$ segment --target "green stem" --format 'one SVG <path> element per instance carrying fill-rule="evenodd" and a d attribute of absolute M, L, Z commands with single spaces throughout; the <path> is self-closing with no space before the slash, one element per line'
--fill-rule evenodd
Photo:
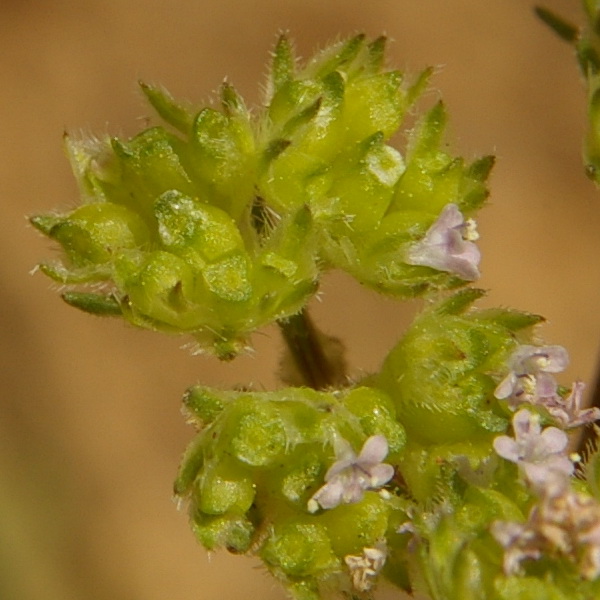
<path fill-rule="evenodd" d="M 285 320 L 277 321 L 284 339 L 297 370 L 306 386 L 317 390 L 321 390 L 341 385 L 346 381 L 345 369 L 341 366 L 344 362 L 328 355 L 325 349 L 325 345 L 329 339 L 319 331 L 304 308 L 301 312 Z"/>

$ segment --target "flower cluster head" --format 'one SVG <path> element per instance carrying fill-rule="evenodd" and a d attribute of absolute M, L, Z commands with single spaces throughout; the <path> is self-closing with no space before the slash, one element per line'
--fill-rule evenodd
<path fill-rule="evenodd" d="M 429 110 L 410 133 L 407 148 L 399 150 L 388 144 L 428 82 L 429 70 L 407 85 L 401 73 L 384 67 L 385 37 L 370 41 L 360 35 L 325 48 L 300 67 L 287 37 L 281 37 L 275 48 L 264 110 L 251 113 L 230 83 L 222 84 L 219 107 L 196 108 L 176 101 L 163 89 L 141 83 L 142 91 L 164 123 L 147 129 L 130 139 L 77 139 L 65 136 L 66 150 L 81 191 L 82 205 L 69 212 L 33 217 L 33 225 L 63 247 L 63 262 L 41 264 L 42 271 L 68 288 L 63 298 L 72 305 L 90 313 L 123 317 L 138 327 L 194 336 L 198 349 L 229 360 L 247 346 L 250 334 L 261 326 L 297 313 L 317 290 L 320 273 L 333 268 L 345 270 L 365 285 L 387 294 L 410 298 L 432 290 L 454 288 L 477 278 L 479 258 L 471 217 L 488 196 L 485 181 L 494 161 L 488 156 L 469 165 L 441 150 L 446 114 L 441 102 Z"/>
<path fill-rule="evenodd" d="M 600 576 L 600 503 L 595 499 L 572 490 L 570 479 L 574 471 L 573 464 L 566 454 L 568 440 L 566 434 L 555 427 L 541 429 L 538 416 L 523 408 L 513 416 L 514 439 L 504 436 L 495 439 L 494 448 L 500 456 L 518 464 L 526 479 L 539 498 L 524 523 L 500 521 L 493 522 L 491 530 L 498 543 L 504 548 L 504 571 L 508 576 L 522 572 L 522 563 L 527 560 L 537 560 L 544 556 L 565 557 L 576 565 L 582 577 L 592 580 Z"/>
<path fill-rule="evenodd" d="M 319 598 L 315 589 L 343 573 L 347 587 L 363 592 L 373 586 L 386 558 L 384 541 L 396 508 L 392 496 L 379 490 L 394 476 L 393 461 L 397 461 L 406 442 L 406 434 L 397 419 L 391 399 L 382 390 L 360 387 L 332 392 L 319 392 L 306 388 L 287 388 L 274 392 L 221 392 L 197 385 L 191 389 L 185 401 L 190 418 L 200 429 L 184 457 L 175 486 L 176 496 L 189 501 L 190 521 L 198 539 L 209 551 L 223 546 L 237 553 L 255 552 L 273 573 L 285 582 L 297 598 Z M 332 446 L 336 456 L 332 461 Z M 361 448 L 357 455 L 353 448 Z"/>
<path fill-rule="evenodd" d="M 537 560 L 543 556 L 563 557 L 576 565 L 579 573 L 584 579 L 593 580 L 600 576 L 600 503 L 593 498 L 564 487 L 555 489 L 553 493 L 544 493 L 540 501 L 531 510 L 526 522 L 522 523 L 497 521 L 492 526 L 492 533 L 498 542 L 504 549 L 504 570 L 507 575 L 514 575 L 522 572 L 524 560 Z"/>
<path fill-rule="evenodd" d="M 359 502 L 367 490 L 380 488 L 391 480 L 394 474 L 394 468 L 390 465 L 382 462 L 388 453 L 388 444 L 386 438 L 381 435 L 371 436 L 366 440 L 358 456 L 354 452 L 351 446 L 346 440 L 338 437 L 335 441 L 335 452 L 337 460 L 329 469 L 325 476 L 326 483 L 312 496 L 308 503 L 308 511 L 314 513 L 320 508 L 331 509 L 341 504 Z"/>

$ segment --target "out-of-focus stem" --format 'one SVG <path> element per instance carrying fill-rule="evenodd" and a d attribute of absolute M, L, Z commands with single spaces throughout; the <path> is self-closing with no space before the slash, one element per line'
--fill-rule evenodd
<path fill-rule="evenodd" d="M 305 308 L 301 312 L 287 319 L 277 321 L 295 367 L 306 386 L 318 390 L 339 386 L 345 382 L 346 376 L 342 359 L 336 360 L 327 353 L 325 348 L 328 338 L 318 330 Z"/>

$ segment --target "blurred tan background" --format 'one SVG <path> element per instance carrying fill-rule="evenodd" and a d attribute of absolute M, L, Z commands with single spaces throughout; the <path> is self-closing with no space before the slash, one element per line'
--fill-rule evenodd
<path fill-rule="evenodd" d="M 55 250 L 26 224 L 25 216 L 75 204 L 76 190 L 60 145 L 63 130 L 131 135 L 140 128 L 149 112 L 135 87 L 138 79 L 162 83 L 177 97 L 206 101 L 226 75 L 251 103 L 258 103 L 270 49 L 279 30 L 289 30 L 302 56 L 334 37 L 364 31 L 374 37 L 384 32 L 394 39 L 388 62 L 412 73 L 432 64 L 440 67 L 433 82 L 447 103 L 452 120 L 448 140 L 453 151 L 469 157 L 495 152 L 499 160 L 492 178 L 492 200 L 478 222 L 484 256 L 482 286 L 491 289 L 487 304 L 514 306 L 546 315 L 545 339 L 569 347 L 573 361 L 564 381 L 580 378 L 592 383 L 600 336 L 600 195 L 582 173 L 580 149 L 584 126 L 584 95 L 570 50 L 534 19 L 530 0 L 0 0 L 0 199 L 3 208 L 0 241 L 0 367 L 3 389 L 0 399 L 0 599 L 5 600 L 144 600 L 281 599 L 285 595 L 252 560 L 217 553 L 210 561 L 189 532 L 186 515 L 171 502 L 171 484 L 183 449 L 193 433 L 179 413 L 181 392 L 192 383 L 273 385 L 279 340 L 275 329 L 255 337 L 256 353 L 225 366 L 181 349 L 184 340 L 132 329 L 117 321 L 104 321 L 79 313 L 63 304 L 46 278 L 28 271 Z M 357 369 L 374 370 L 409 321 L 416 305 L 402 305 L 376 297 L 342 276 L 330 276 L 323 285 L 323 302 L 313 308 L 322 329 L 345 338 L 351 362 Z M 578 20 L 577 0 L 545 0 L 544 4 Z"/>

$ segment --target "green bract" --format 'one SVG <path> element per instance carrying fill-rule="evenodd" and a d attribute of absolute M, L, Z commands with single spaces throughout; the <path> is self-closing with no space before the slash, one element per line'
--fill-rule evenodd
<path fill-rule="evenodd" d="M 407 86 L 401 73 L 383 67 L 385 38 L 368 42 L 363 35 L 332 45 L 298 68 L 289 40 L 282 36 L 275 49 L 264 110 L 251 113 L 229 83 L 221 87 L 221 107 L 196 110 L 177 102 L 162 89 L 141 83 L 144 94 L 167 125 L 150 127 L 131 139 L 65 139 L 66 149 L 80 188 L 83 205 L 67 213 L 33 217 L 32 224 L 63 247 L 64 262 L 40 266 L 47 275 L 71 288 L 63 295 L 69 304 L 95 314 L 121 316 L 141 327 L 195 336 L 199 348 L 229 359 L 248 344 L 248 336 L 260 326 L 297 314 L 316 291 L 320 272 L 332 268 L 342 268 L 366 285 L 385 293 L 407 297 L 464 284 L 463 274 L 421 248 L 418 260 L 407 258 L 449 204 L 467 218 L 482 205 L 487 193 L 484 183 L 493 161 L 488 157 L 469 165 L 440 149 L 446 118 L 442 104 L 435 105 L 408 134 L 407 149 L 397 150 L 388 143 L 427 84 L 429 70 Z M 102 284 L 98 293 L 80 289 L 85 284 Z"/>
<path fill-rule="evenodd" d="M 469 305 L 485 292 L 475 289 L 467 289 L 438 304 L 431 306 L 419 316 L 387 358 L 377 381 L 378 385 L 391 393 L 401 420 L 409 429 L 414 438 L 424 443 L 450 443 L 467 439 L 472 440 L 505 430 L 507 425 L 506 413 L 500 409 L 493 393 L 497 383 L 497 374 L 502 372 L 509 356 L 519 342 L 527 339 L 527 329 L 543 320 L 540 316 L 509 310 L 496 309 L 467 311 Z M 525 329 L 525 334 L 516 335 Z"/>

